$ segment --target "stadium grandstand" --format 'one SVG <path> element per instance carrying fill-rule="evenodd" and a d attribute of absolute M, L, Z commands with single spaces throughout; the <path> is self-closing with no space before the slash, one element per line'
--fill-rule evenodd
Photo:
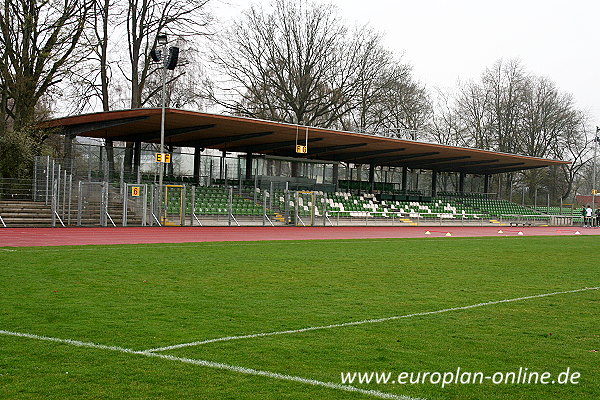
<path fill-rule="evenodd" d="M 139 109 L 79 115 L 45 121 L 42 126 L 64 137 L 64 157 L 59 160 L 38 156 L 32 183 L 1 188 L 0 221 L 4 226 L 36 226 L 227 225 L 287 225 L 312 226 L 377 224 L 405 226 L 436 224 L 482 225 L 535 224 L 569 225 L 578 222 L 580 213 L 573 205 L 521 204 L 500 198 L 489 190 L 493 177 L 499 174 L 560 165 L 568 162 L 407 140 L 397 133 L 364 134 L 239 117 L 171 109 L 166 110 L 164 138 L 171 162 L 155 162 L 160 140 L 161 109 Z M 163 187 L 159 187 L 160 167 L 165 177 Z"/>

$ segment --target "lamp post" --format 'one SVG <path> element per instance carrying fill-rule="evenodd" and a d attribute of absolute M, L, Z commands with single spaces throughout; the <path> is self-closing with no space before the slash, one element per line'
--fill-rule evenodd
<path fill-rule="evenodd" d="M 592 174 L 593 172 L 592 183 L 592 201 L 593 219 L 597 219 L 595 217 L 596 204 L 595 200 L 597 191 L 596 184 L 596 169 L 597 147 L 599 141 L 600 143 L 600 137 L 597 135 L 600 131 L 600 127 L 597 126 L 594 138 L 594 144 L 593 163 L 593 167 Z"/>
<path fill-rule="evenodd" d="M 159 212 L 159 220 L 162 221 L 163 208 L 162 203 L 163 185 L 164 165 L 164 150 L 165 128 L 165 116 L 166 84 L 166 64 L 165 60 L 166 50 L 166 46 L 168 39 L 166 34 L 159 34 L 157 37 L 157 44 L 162 47 L 160 51 L 160 61 L 162 61 L 161 76 L 162 91 L 161 96 L 161 118 L 160 141 L 160 150 L 162 162 L 161 162 L 159 170 L 159 203 L 160 207 Z"/>
<path fill-rule="evenodd" d="M 168 53 L 167 50 L 168 36 L 164 33 L 158 33 L 156 40 L 159 49 L 152 49 L 150 53 L 151 58 L 156 62 L 161 62 L 161 81 L 162 85 L 161 102 L 161 118 L 160 141 L 160 147 L 161 161 L 159 169 L 159 190 L 158 199 L 160 207 L 159 210 L 159 220 L 162 220 L 163 209 L 162 205 L 163 183 L 163 179 L 165 162 L 165 158 L 164 154 L 165 150 L 164 146 L 165 136 L 165 114 L 166 92 L 166 70 L 173 70 L 177 64 L 179 52 L 179 47 L 170 47 Z"/>

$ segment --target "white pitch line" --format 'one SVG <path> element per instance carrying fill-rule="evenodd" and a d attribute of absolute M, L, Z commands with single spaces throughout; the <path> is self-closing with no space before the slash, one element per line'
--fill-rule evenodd
<path fill-rule="evenodd" d="M 158 352 L 218 342 L 242 339 L 246 339 L 277 335 L 292 334 L 318 330 L 360 325 L 373 323 L 377 323 L 419 316 L 423 316 L 470 309 L 491 305 L 514 302 L 531 299 L 586 291 L 591 290 L 598 290 L 600 287 L 592 287 L 566 291 L 548 293 L 494 301 L 485 302 L 466 306 L 455 307 L 432 311 L 415 313 L 403 315 L 356 321 L 319 326 L 308 327 L 293 330 L 277 331 L 235 336 L 230 336 L 185 343 L 145 350 L 147 352 Z"/>
<path fill-rule="evenodd" d="M 0 335 L 19 337 L 65 344 L 80 347 L 107 350 L 123 353 L 139 355 L 147 357 L 163 359 L 172 361 L 235 372 L 244 374 L 267 377 L 274 379 L 289 381 L 332 389 L 358 393 L 384 399 L 401 400 L 424 400 L 422 399 L 373 390 L 363 389 L 354 386 L 337 384 L 332 382 L 327 382 L 295 376 L 266 371 L 259 370 L 205 360 L 185 358 L 162 354 L 158 354 L 145 351 L 138 351 L 126 348 L 115 346 L 110 346 L 89 342 L 36 335 L 34 334 L 0 330 Z"/>

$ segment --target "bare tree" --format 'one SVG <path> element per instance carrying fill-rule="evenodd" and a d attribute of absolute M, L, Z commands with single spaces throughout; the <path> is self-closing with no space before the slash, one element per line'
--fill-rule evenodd
<path fill-rule="evenodd" d="M 176 36 L 197 35 L 207 34 L 206 28 L 212 19 L 207 7 L 210 0 L 192 0 L 188 1 L 166 0 L 127 0 L 125 8 L 128 52 L 128 63 L 127 68 L 121 68 L 124 76 L 128 82 L 130 90 L 130 108 L 142 108 L 156 91 L 146 91 L 145 86 L 152 73 L 157 70 L 152 65 L 149 52 L 156 44 L 157 33 L 170 33 Z M 127 143 L 124 164 L 126 173 L 130 172 L 133 158 L 133 143 Z"/>
<path fill-rule="evenodd" d="M 430 123 L 426 130 L 428 134 L 428 139 L 433 142 L 448 145 L 463 146 L 468 147 L 471 143 L 467 134 L 468 130 L 464 123 L 464 119 L 458 111 L 456 103 L 450 93 L 444 92 L 438 89 L 433 106 Z"/>
<path fill-rule="evenodd" d="M 253 6 L 220 38 L 213 56 L 213 62 L 224 75 L 212 94 L 213 100 L 235 114 L 267 119 L 328 127 L 339 126 L 341 121 L 358 106 L 355 98 L 361 86 L 357 78 L 376 40 L 368 31 L 353 35 L 341 22 L 333 6 L 297 1 L 274 0 L 269 11 Z"/>
<path fill-rule="evenodd" d="M 427 91 L 424 85 L 416 81 L 412 76 L 412 68 L 405 64 L 392 65 L 383 78 L 381 95 L 377 102 L 373 107 L 376 114 L 372 116 L 379 126 L 387 130 L 402 128 L 411 133 L 408 139 L 417 140 L 417 132 L 422 132 L 430 120 L 432 109 L 431 102 Z"/>
<path fill-rule="evenodd" d="M 0 12 L 0 45 L 3 55 L 0 61 L 0 74 L 3 86 L 3 107 L 7 117 L 13 119 L 16 130 L 34 122 L 36 105 L 43 96 L 62 79 L 69 75 L 70 69 L 87 55 L 80 45 L 80 41 L 91 6 L 91 0 L 66 0 L 61 2 L 28 0 L 4 0 L 3 8 Z"/>
<path fill-rule="evenodd" d="M 587 122 L 585 116 L 581 114 L 580 119 L 580 125 L 576 128 L 560 136 L 553 147 L 551 156 L 555 158 L 568 160 L 572 163 L 560 167 L 564 184 L 562 188 L 561 198 L 567 198 L 577 189 L 575 185 L 585 166 L 590 164 L 592 158 L 591 153 L 591 149 L 593 142 L 587 129 Z"/>
<path fill-rule="evenodd" d="M 529 187 L 531 193 L 535 192 L 535 188 L 544 188 L 555 199 L 566 196 L 570 193 L 585 160 L 585 119 L 584 114 L 576 108 L 571 95 L 560 91 L 552 81 L 526 72 L 520 62 L 515 60 L 504 61 L 500 60 L 483 72 L 480 82 L 470 82 L 460 86 L 455 99 L 455 113 L 460 115 L 461 121 L 460 127 L 468 145 L 489 150 L 522 154 L 537 157 L 551 157 L 572 160 L 573 164 L 559 168 L 539 170 L 529 170 L 514 174 L 508 174 L 504 180 L 506 191 L 515 183 Z M 445 115 L 453 115 L 452 110 L 448 110 Z"/>
<path fill-rule="evenodd" d="M 345 130 L 355 130 L 361 132 L 374 132 L 380 130 L 381 119 L 373 116 L 377 115 L 376 105 L 382 101 L 386 87 L 386 81 L 389 74 L 389 70 L 393 68 L 394 62 L 393 53 L 383 48 L 381 35 L 366 27 L 358 28 L 356 43 L 360 55 L 357 59 L 358 63 L 355 80 L 356 90 L 350 100 L 349 108 L 352 110 L 346 116 L 340 119 L 341 128 Z"/>
<path fill-rule="evenodd" d="M 465 141 L 468 145 L 485 150 L 491 150 L 493 146 L 493 139 L 489 131 L 490 127 L 489 94 L 482 85 L 473 82 L 469 82 L 459 86 L 456 102 L 456 111 L 464 127 Z"/>

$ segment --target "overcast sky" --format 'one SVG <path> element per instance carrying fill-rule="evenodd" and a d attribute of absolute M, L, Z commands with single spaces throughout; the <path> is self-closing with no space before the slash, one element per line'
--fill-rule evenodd
<path fill-rule="evenodd" d="M 600 83 L 597 72 L 600 67 L 600 1 L 586 0 L 559 1 L 553 0 L 497 0 L 493 2 L 484 0 L 416 0 L 412 1 L 372 0 L 332 0 L 338 7 L 342 16 L 349 25 L 368 23 L 383 33 L 388 47 L 403 56 L 404 61 L 413 65 L 415 76 L 430 88 L 454 88 L 458 80 L 477 79 L 483 70 L 501 58 L 519 58 L 527 70 L 537 75 L 547 76 L 555 82 L 560 89 L 573 95 L 579 108 L 590 113 L 592 124 L 600 125 Z M 235 18 L 252 3 L 267 4 L 270 0 L 223 0 L 215 9 L 216 16 L 223 18 Z"/>

